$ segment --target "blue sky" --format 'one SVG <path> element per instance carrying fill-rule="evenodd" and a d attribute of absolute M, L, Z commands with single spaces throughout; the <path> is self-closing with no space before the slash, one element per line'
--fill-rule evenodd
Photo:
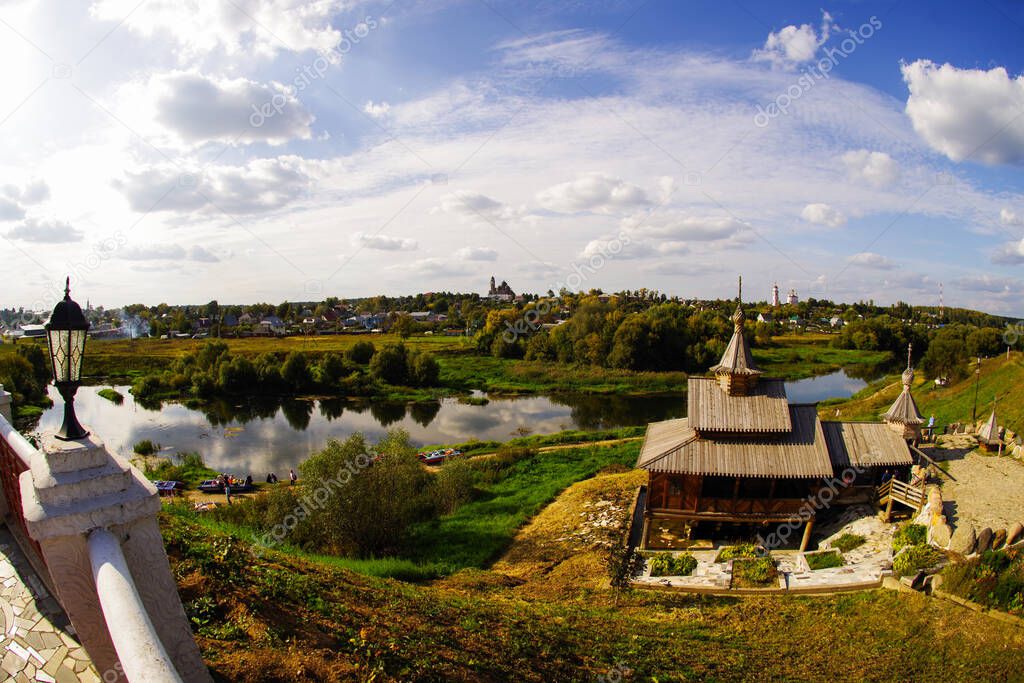
<path fill-rule="evenodd" d="M 0 1 L 0 248 L 9 267 L 0 305 L 50 306 L 67 271 L 80 297 L 107 304 L 302 300 L 439 290 L 481 291 L 492 273 L 521 290 L 653 288 L 684 296 L 727 296 L 742 272 L 749 297 L 765 299 L 773 282 L 806 296 L 935 304 L 941 282 L 947 303 L 1020 316 L 1024 250 L 1024 7 L 1010 2 L 767 3 L 598 0 L 594 2 L 287 0 L 98 0 L 84 2 Z"/>

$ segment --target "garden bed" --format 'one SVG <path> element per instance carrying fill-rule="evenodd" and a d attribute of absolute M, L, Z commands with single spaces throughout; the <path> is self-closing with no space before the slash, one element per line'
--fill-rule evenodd
<path fill-rule="evenodd" d="M 804 553 L 803 558 L 809 570 L 813 571 L 840 567 L 846 565 L 842 555 L 838 550 L 832 549 Z"/>
<path fill-rule="evenodd" d="M 731 588 L 753 588 L 757 589 L 772 588 L 778 588 L 780 583 L 780 576 L 777 569 L 775 560 L 769 556 L 759 558 L 739 558 L 732 560 L 732 575 Z"/>

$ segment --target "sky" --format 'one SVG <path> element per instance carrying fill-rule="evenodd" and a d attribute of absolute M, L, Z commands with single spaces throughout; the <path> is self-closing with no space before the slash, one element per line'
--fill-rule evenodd
<path fill-rule="evenodd" d="M 774 283 L 803 297 L 937 305 L 941 286 L 946 305 L 1024 316 L 1024 8 L 1014 2 L 808 2 L 584 0 L 0 0 L 0 306 L 53 307 L 69 275 L 75 299 L 96 305 L 279 302 L 452 290 L 485 292 L 492 274 L 518 291 L 654 289 L 687 298 L 735 297 L 737 275 L 743 275 L 745 300 L 766 300 Z"/>

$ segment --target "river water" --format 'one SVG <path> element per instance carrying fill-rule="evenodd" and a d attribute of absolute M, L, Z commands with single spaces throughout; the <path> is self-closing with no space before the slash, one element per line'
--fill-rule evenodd
<path fill-rule="evenodd" d="M 503 441 L 523 433 L 542 434 L 572 429 L 595 430 L 637 425 L 686 415 L 684 397 L 632 397 L 567 394 L 519 397 L 491 397 L 487 405 L 469 405 L 453 399 L 411 404 L 382 401 L 322 400 L 288 400 L 217 401 L 196 409 L 174 401 L 148 407 L 136 402 L 126 386 L 115 387 L 125 398 L 120 406 L 97 395 L 102 386 L 82 386 L 77 393 L 76 410 L 81 422 L 103 439 L 109 448 L 129 457 L 135 443 L 146 438 L 162 445 L 164 455 L 197 450 L 212 468 L 261 479 L 271 470 L 281 477 L 332 438 L 343 439 L 354 432 L 361 432 L 373 441 L 395 426 L 407 430 L 415 444 L 458 443 L 474 439 Z M 787 392 L 793 402 L 812 402 L 831 397 L 847 397 L 867 384 L 840 371 L 829 375 L 787 383 Z M 40 431 L 56 430 L 61 424 L 63 401 L 51 386 L 54 406 L 46 411 L 37 426 Z"/>

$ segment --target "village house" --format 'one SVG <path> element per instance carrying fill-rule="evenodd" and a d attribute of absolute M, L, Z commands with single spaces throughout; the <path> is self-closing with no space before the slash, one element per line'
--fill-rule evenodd
<path fill-rule="evenodd" d="M 732 317 L 734 333 L 719 363 L 711 368 L 711 376 L 688 378 L 687 417 L 649 424 L 636 466 L 650 473 L 642 499 L 643 523 L 641 547 L 653 549 L 672 547 L 697 539 L 747 539 L 781 524 L 802 526 L 801 550 L 806 549 L 816 517 L 823 507 L 814 503 L 826 499 L 831 503 L 877 501 L 879 485 L 907 475 L 913 459 L 905 436 L 915 437 L 913 397 L 906 402 L 913 371 L 904 374 L 905 396 L 894 405 L 887 423 L 829 422 L 820 421 L 816 405 L 790 403 L 783 380 L 762 377 L 744 335 L 745 314 L 739 301 Z M 892 501 L 919 506 L 917 495 L 900 489 L 881 502 L 891 509 Z"/>

